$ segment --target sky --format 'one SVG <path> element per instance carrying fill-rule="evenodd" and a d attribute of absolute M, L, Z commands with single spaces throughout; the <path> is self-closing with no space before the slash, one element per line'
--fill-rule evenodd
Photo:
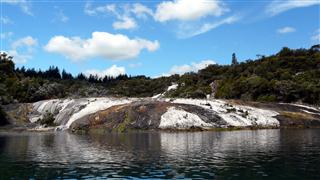
<path fill-rule="evenodd" d="M 22 0 L 1 0 L 1 50 L 13 56 L 17 67 L 25 67 L 45 70 L 51 65 L 57 66 L 75 75 L 79 73 L 115 76 L 120 74 L 143 75 L 154 77 L 164 76 L 194 71 L 204 68 L 210 64 L 231 64 L 231 54 L 235 52 L 239 61 L 244 61 L 248 59 L 255 59 L 257 55 L 269 55 L 277 53 L 282 47 L 297 48 L 307 48 L 320 43 L 320 0 L 262 0 L 258 1 L 242 0 L 120 0 L 81 1 L 77 0 L 45 1 L 36 0 L 32 1 Z"/>

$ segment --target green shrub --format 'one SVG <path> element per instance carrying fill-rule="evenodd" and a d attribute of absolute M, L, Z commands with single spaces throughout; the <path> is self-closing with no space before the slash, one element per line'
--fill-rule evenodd
<path fill-rule="evenodd" d="M 42 119 L 40 119 L 39 123 L 42 125 L 53 126 L 55 125 L 54 120 L 55 122 L 55 119 L 52 113 L 48 113 L 44 114 Z"/>
<path fill-rule="evenodd" d="M 9 124 L 7 118 L 6 114 L 0 105 L 0 126 L 6 125 Z"/>
<path fill-rule="evenodd" d="M 275 95 L 262 95 L 260 96 L 259 96 L 257 100 L 261 102 L 275 102 L 277 99 Z"/>

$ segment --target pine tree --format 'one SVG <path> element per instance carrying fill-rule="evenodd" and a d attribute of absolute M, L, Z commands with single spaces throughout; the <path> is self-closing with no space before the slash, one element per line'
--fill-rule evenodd
<path fill-rule="evenodd" d="M 68 80 L 73 79 L 73 78 L 72 74 L 68 73 L 63 69 L 63 70 L 61 75 L 63 80 Z"/>
<path fill-rule="evenodd" d="M 238 60 L 237 62 L 236 54 L 234 52 L 232 55 L 232 65 L 235 66 L 233 65 L 238 65 Z"/>

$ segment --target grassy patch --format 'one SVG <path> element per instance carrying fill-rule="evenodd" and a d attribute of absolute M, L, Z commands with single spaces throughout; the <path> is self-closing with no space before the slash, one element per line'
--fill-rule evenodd
<path fill-rule="evenodd" d="M 127 125 L 131 122 L 129 116 L 128 112 L 125 112 L 124 120 L 117 126 L 117 132 L 123 132 L 127 129 Z"/>
<path fill-rule="evenodd" d="M 315 118 L 311 115 L 306 113 L 298 112 L 292 112 L 284 111 L 279 114 L 283 116 L 284 116 L 293 120 L 308 120 L 313 119 Z"/>

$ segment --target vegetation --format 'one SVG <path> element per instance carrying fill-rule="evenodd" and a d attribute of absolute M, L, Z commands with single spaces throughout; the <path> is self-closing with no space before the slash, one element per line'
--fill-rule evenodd
<path fill-rule="evenodd" d="M 8 123 L 6 114 L 0 105 L 0 126 L 7 125 Z"/>
<path fill-rule="evenodd" d="M 46 113 L 43 117 L 43 118 L 39 120 L 40 124 L 43 125 L 49 126 L 53 126 L 55 125 L 54 122 L 55 119 L 52 113 Z"/>
<path fill-rule="evenodd" d="M 310 119 L 314 119 L 313 116 L 307 113 L 297 112 L 290 112 L 284 111 L 279 115 L 281 115 L 292 120 L 303 120 Z"/>
<path fill-rule="evenodd" d="M 291 50 L 287 48 L 283 48 L 278 54 L 267 57 L 262 57 L 255 61 L 247 61 L 232 67 L 224 67 L 218 66 L 214 68 L 223 68 L 225 72 L 221 78 L 211 79 L 214 80 L 219 80 L 219 83 L 216 94 L 216 98 L 225 98 L 249 100 L 260 101 L 272 101 L 293 102 L 300 101 L 312 104 L 320 104 L 320 45 L 316 45 L 308 50 L 304 49 Z M 199 72 L 200 77 L 203 73 L 209 76 L 214 72 L 213 67 L 210 67 Z"/>
<path fill-rule="evenodd" d="M 235 54 L 232 54 L 231 65 L 211 65 L 204 69 L 196 73 L 187 73 L 183 75 L 173 75 L 169 77 L 162 77 L 153 79 L 145 76 L 133 76 L 121 75 L 117 77 L 113 77 L 107 76 L 102 78 L 92 75 L 88 77 L 81 73 L 75 76 L 65 71 L 52 66 L 46 71 L 22 68 L 15 68 L 12 58 L 5 54 L 1 54 L 0 69 L 0 104 L 6 104 L 16 102 L 32 102 L 40 100 L 53 98 L 74 97 L 105 96 L 149 97 L 163 92 L 174 82 L 179 84 L 177 89 L 169 92 L 165 95 L 168 97 L 204 98 L 209 94 L 213 93 L 210 84 L 214 83 L 216 86 L 214 93 L 216 98 L 234 99 L 238 99 L 254 101 L 301 102 L 313 104 L 320 104 L 320 45 L 316 45 L 308 49 L 298 49 L 294 50 L 287 48 L 283 48 L 279 53 L 267 57 L 259 55 L 255 61 L 251 60 L 247 60 L 239 63 Z"/>

